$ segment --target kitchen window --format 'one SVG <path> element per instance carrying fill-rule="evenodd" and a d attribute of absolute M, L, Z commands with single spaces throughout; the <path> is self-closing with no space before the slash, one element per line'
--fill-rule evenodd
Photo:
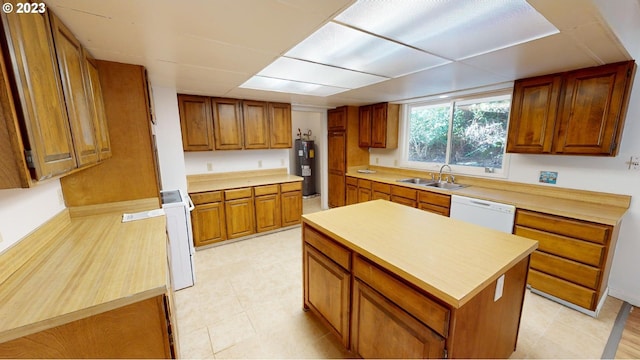
<path fill-rule="evenodd" d="M 448 163 L 456 173 L 505 177 L 508 164 L 505 153 L 511 97 L 511 93 L 454 100 L 442 100 L 407 104 L 405 116 L 406 135 L 403 158 L 404 166 L 432 170 Z"/>

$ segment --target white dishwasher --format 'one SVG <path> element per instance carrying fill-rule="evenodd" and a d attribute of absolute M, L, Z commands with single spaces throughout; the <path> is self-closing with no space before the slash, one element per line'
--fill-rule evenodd
<path fill-rule="evenodd" d="M 478 225 L 490 228 L 508 233 L 512 233 L 515 214 L 515 206 L 473 198 L 456 195 L 451 196 L 450 218 L 454 218 Z"/>

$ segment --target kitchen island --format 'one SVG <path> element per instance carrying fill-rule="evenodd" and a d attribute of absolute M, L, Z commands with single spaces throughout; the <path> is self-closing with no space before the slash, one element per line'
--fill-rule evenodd
<path fill-rule="evenodd" d="M 318 316 L 341 340 L 344 346 L 359 357 L 413 358 L 420 357 L 443 358 L 507 358 L 515 351 L 530 255 L 537 247 L 537 241 L 480 227 L 383 200 L 376 200 L 303 216 L 303 261 L 304 307 Z"/>

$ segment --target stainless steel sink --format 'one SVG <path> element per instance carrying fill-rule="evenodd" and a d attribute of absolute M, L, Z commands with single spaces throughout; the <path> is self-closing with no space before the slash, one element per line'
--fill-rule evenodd
<path fill-rule="evenodd" d="M 400 179 L 396 181 L 399 182 L 430 187 L 439 188 L 452 191 L 457 190 L 461 188 L 466 187 L 466 185 L 444 182 L 439 182 L 435 180 L 424 178 L 406 178 L 404 179 Z"/>
<path fill-rule="evenodd" d="M 435 182 L 434 180 L 425 178 L 408 178 L 404 179 L 400 179 L 396 181 L 399 182 L 408 183 L 412 184 L 421 185 L 425 185 L 434 184 Z"/>
<path fill-rule="evenodd" d="M 441 182 L 433 182 L 429 184 L 425 184 L 425 186 L 432 187 L 440 188 L 448 190 L 456 190 L 467 186 L 465 185 L 457 184 L 453 183 Z"/>

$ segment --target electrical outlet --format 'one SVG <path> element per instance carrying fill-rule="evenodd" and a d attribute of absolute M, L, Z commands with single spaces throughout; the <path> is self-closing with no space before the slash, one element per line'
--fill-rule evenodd
<path fill-rule="evenodd" d="M 206 167 L 207 167 L 207 171 L 213 171 L 213 167 L 211 162 L 207 162 Z"/>
<path fill-rule="evenodd" d="M 258 163 L 258 168 L 262 168 L 262 160 L 259 160 Z"/>
<path fill-rule="evenodd" d="M 375 164 L 379 164 L 379 159 L 377 156 L 375 159 Z"/>
<path fill-rule="evenodd" d="M 631 170 L 640 170 L 640 156 L 631 156 L 629 161 L 625 162 L 628 164 L 628 169 Z"/>

